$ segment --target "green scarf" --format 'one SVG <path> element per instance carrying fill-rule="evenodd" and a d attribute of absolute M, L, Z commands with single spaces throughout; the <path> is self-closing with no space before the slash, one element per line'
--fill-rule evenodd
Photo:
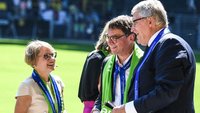
<path fill-rule="evenodd" d="M 53 99 L 56 110 L 57 113 L 58 111 L 58 107 L 56 98 L 55 94 L 54 90 L 55 91 L 53 87 L 51 86 L 51 87 L 48 85 L 47 84 L 41 77 L 42 82 L 46 85 L 46 86 L 49 91 L 50 94 Z M 48 105 L 48 113 L 53 113 L 53 111 L 52 111 L 50 103 L 47 97 L 42 90 L 43 96 L 44 96 L 46 101 Z M 62 111 L 63 113 L 65 109 L 64 108 L 64 104 L 63 97 L 61 97 L 62 103 Z M 53 85 L 52 84 L 52 80 L 49 76 L 50 81 L 50 85 Z"/>
<path fill-rule="evenodd" d="M 101 104 L 102 108 L 102 109 L 106 107 L 104 106 L 105 102 L 112 101 L 112 84 L 113 86 L 112 82 L 113 76 L 112 78 L 113 72 L 112 74 L 115 62 L 116 55 L 112 55 L 107 62 L 104 67 L 102 75 L 103 79 L 102 77 L 102 101 L 101 99 L 102 105 Z M 127 80 L 126 83 L 124 95 L 124 99 L 123 103 L 126 103 L 128 98 L 128 93 L 131 83 L 131 81 L 133 77 L 133 73 L 135 68 L 143 54 L 143 51 L 139 48 L 137 44 L 135 44 L 135 46 L 133 54 L 131 61 L 130 72 Z"/>

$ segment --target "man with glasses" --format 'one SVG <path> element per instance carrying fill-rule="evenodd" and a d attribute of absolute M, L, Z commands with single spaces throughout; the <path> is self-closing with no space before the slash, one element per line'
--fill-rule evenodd
<path fill-rule="evenodd" d="M 195 71 L 196 67 L 194 54 L 190 46 L 180 37 L 170 32 L 168 28 L 168 24 L 167 15 L 165 10 L 161 2 L 157 0 L 145 0 L 147 1 L 142 1 L 134 6 L 131 13 L 133 16 L 133 20 L 132 31 L 136 33 L 137 37 L 137 42 L 142 45 L 147 47 L 143 56 L 137 66 L 135 70 L 133 82 L 131 85 L 131 89 L 128 95 L 128 103 L 113 109 L 112 113 L 176 113 L 195 113 L 194 108 L 193 97 L 194 89 Z"/>
<path fill-rule="evenodd" d="M 135 34 L 131 32 L 132 20 L 133 19 L 129 16 L 125 15 L 122 15 L 112 19 L 109 21 L 108 30 L 107 34 L 105 35 L 107 42 L 108 45 L 111 51 L 112 55 L 110 56 L 104 61 L 101 73 L 101 81 L 100 83 L 101 85 L 99 98 L 98 98 L 92 111 L 93 113 L 97 112 L 101 112 L 108 113 L 112 111 L 108 107 L 109 105 L 104 103 L 111 102 L 109 103 L 115 106 L 118 106 L 127 102 L 128 98 L 128 92 L 130 88 L 130 84 L 133 77 L 133 75 L 134 69 L 143 53 L 143 51 L 134 43 L 136 36 Z"/>

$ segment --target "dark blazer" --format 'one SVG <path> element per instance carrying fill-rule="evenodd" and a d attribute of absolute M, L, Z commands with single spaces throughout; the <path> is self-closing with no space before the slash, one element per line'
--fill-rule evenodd
<path fill-rule="evenodd" d="M 129 101 L 134 101 L 134 105 L 138 113 L 194 113 L 194 105 L 193 100 L 194 84 L 196 69 L 195 57 L 191 48 L 183 39 L 178 36 L 171 33 L 163 34 L 163 37 L 159 41 L 142 67 L 140 72 L 139 81 L 139 98 L 136 100 L 134 100 L 134 80 L 129 92 Z"/>
<path fill-rule="evenodd" d="M 98 81 L 101 69 L 101 67 L 103 60 L 106 56 L 102 51 L 99 51 L 95 50 L 91 52 L 90 52 L 87 57 L 85 61 L 81 76 L 80 82 L 79 84 L 79 88 L 78 97 L 79 97 L 81 101 L 95 101 L 95 100 L 98 96 L 99 92 L 98 91 Z"/>

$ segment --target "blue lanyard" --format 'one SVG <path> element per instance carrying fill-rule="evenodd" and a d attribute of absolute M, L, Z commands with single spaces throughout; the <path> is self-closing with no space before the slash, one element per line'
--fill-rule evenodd
<path fill-rule="evenodd" d="M 146 53 L 144 57 L 143 55 L 144 58 L 141 62 L 136 71 L 136 74 L 134 84 L 134 99 L 137 99 L 139 94 L 139 79 L 140 71 L 142 67 L 152 51 L 155 47 L 157 43 L 161 38 L 164 32 L 165 28 L 163 28 L 156 37 L 150 46 L 150 47 L 147 51 L 147 55 Z"/>
<path fill-rule="evenodd" d="M 130 66 L 132 57 L 131 57 L 126 64 L 122 67 L 120 67 L 116 61 L 115 65 L 114 80 L 113 79 L 114 83 L 113 92 L 113 96 L 115 96 L 116 86 L 116 79 L 119 73 L 120 77 L 120 81 L 121 95 L 121 104 L 123 104 L 124 94 L 124 92 L 126 84 L 125 72 Z"/>
<path fill-rule="evenodd" d="M 61 101 L 62 98 L 58 89 L 55 79 L 51 76 L 50 76 L 52 80 L 52 82 L 55 92 L 58 105 L 58 113 L 61 113 L 62 109 L 62 99 Z"/>
<path fill-rule="evenodd" d="M 34 80 L 39 86 L 47 97 L 48 101 L 49 100 L 53 113 L 57 113 L 55 107 L 53 100 L 47 88 L 44 83 L 41 79 L 38 74 L 35 70 L 33 70 L 32 75 L 32 77 Z M 58 113 L 61 113 L 62 109 L 62 105 L 61 98 L 57 85 L 54 78 L 51 76 L 50 77 L 51 81 L 52 79 L 53 89 L 55 90 L 57 102 L 58 104 Z"/>

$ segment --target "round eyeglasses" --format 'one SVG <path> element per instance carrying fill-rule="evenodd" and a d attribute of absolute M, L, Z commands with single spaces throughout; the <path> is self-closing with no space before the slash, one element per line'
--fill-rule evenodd
<path fill-rule="evenodd" d="M 47 60 L 51 60 L 49 59 L 53 58 L 55 59 L 57 56 L 57 52 L 53 52 L 55 53 L 45 53 L 43 56 L 44 59 Z"/>
<path fill-rule="evenodd" d="M 126 37 L 125 33 L 124 35 L 117 36 L 119 35 L 110 36 L 109 37 L 107 33 L 105 36 L 106 37 L 106 41 L 112 40 L 113 42 L 117 42 L 117 40 L 124 37 L 125 35 Z"/>
<path fill-rule="evenodd" d="M 116 43 L 118 39 L 119 40 L 121 38 L 126 37 L 134 33 L 131 32 L 130 34 L 118 35 L 108 36 L 108 34 L 105 35 L 106 41 L 112 40 L 115 44 Z"/>

